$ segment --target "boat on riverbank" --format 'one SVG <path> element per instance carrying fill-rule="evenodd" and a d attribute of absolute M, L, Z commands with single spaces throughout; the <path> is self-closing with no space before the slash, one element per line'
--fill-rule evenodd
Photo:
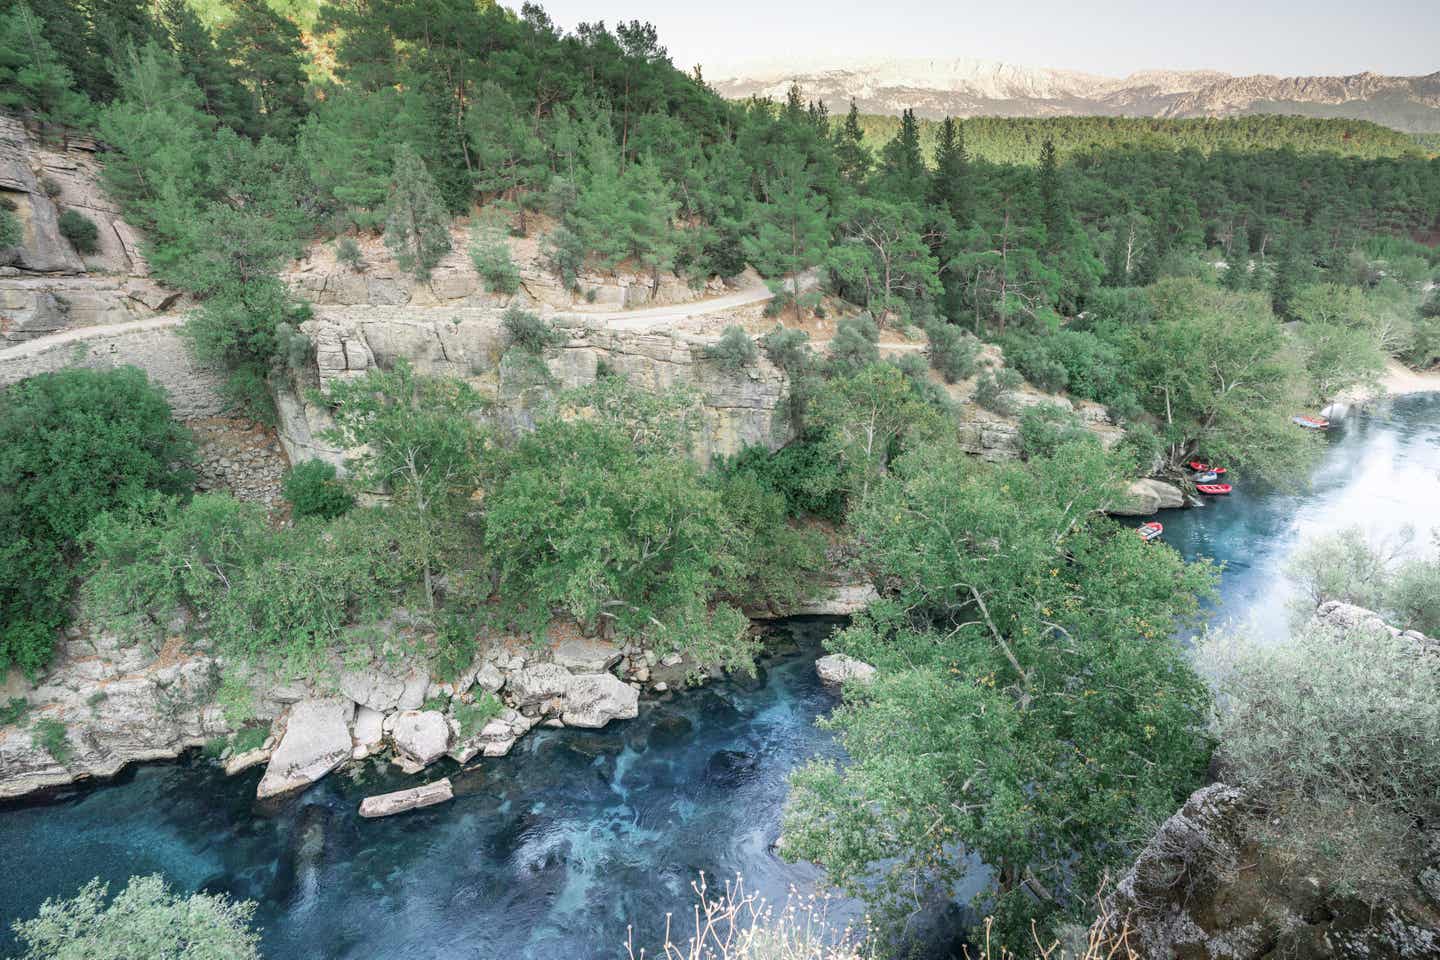
<path fill-rule="evenodd" d="M 1158 538 L 1163 534 L 1163 524 L 1153 521 L 1141 525 L 1137 531 L 1142 540 L 1149 542 Z"/>
<path fill-rule="evenodd" d="M 1213 496 L 1226 495 L 1230 494 L 1233 488 L 1230 484 L 1207 483 L 1205 484 L 1197 484 L 1196 488 L 1200 493 Z"/>
<path fill-rule="evenodd" d="M 1188 465 L 1190 469 L 1199 473 L 1213 473 L 1217 475 L 1222 475 L 1226 473 L 1228 468 L 1221 466 L 1213 466 L 1205 462 L 1198 460 L 1191 460 Z"/>
<path fill-rule="evenodd" d="M 1324 417 L 1311 415 L 1298 415 L 1292 418 L 1292 422 L 1300 426 L 1308 429 L 1325 430 L 1329 428 L 1330 424 L 1329 420 Z"/>
<path fill-rule="evenodd" d="M 1193 476 L 1193 481 L 1198 484 L 1210 484 L 1216 482 L 1219 478 L 1218 472 L 1214 471 L 1205 471 L 1197 473 Z"/>

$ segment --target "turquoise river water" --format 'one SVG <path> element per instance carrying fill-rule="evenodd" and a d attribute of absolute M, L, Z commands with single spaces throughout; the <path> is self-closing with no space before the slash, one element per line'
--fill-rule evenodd
<path fill-rule="evenodd" d="M 836 621 L 800 618 L 777 625 L 778 650 L 754 682 L 733 681 L 642 703 L 640 718 L 599 731 L 544 730 L 524 738 L 511 756 L 458 776 L 454 802 L 389 819 L 364 822 L 355 813 L 361 797 L 411 782 L 392 774 L 335 775 L 275 808 L 253 801 L 259 770 L 230 779 L 197 758 L 133 768 L 112 782 L 0 808 L 0 956 L 10 951 L 9 922 L 98 875 L 118 885 L 133 874 L 161 872 L 182 890 L 209 889 L 256 901 L 268 960 L 531 960 L 623 957 L 628 923 L 653 957 L 668 912 L 684 913 L 692 901 L 689 885 L 700 871 L 723 878 L 742 872 L 749 885 L 782 900 L 790 887 L 812 890 L 818 871 L 782 861 L 775 852 L 788 770 L 811 756 L 838 757 L 838 748 L 813 722 L 836 702 L 815 678 L 812 664 L 820 640 Z M 1290 555 L 1307 536 L 1355 523 L 1384 535 L 1409 522 L 1423 532 L 1440 525 L 1440 394 L 1399 398 L 1349 420 L 1331 432 L 1326 460 L 1310 488 L 1295 494 L 1239 486 L 1235 494 L 1197 509 L 1165 513 L 1166 540 L 1190 557 L 1208 556 L 1227 563 L 1214 620 L 1236 620 L 1268 634 L 1284 633 L 1287 592 L 1281 573 Z"/>

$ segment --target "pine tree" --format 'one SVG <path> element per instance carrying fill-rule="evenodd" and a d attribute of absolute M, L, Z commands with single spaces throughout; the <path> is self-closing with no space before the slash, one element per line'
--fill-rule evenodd
<path fill-rule="evenodd" d="M 776 292 L 792 299 L 797 324 L 800 320 L 801 300 L 798 278 L 799 274 L 823 261 L 827 253 L 831 231 L 825 199 L 812 191 L 812 178 L 801 155 L 791 152 L 777 159 L 774 172 L 765 177 L 762 187 L 763 200 L 751 204 L 748 217 L 749 233 L 741 239 L 747 258 L 763 276 L 772 279 L 782 277 L 786 280 Z"/>
<path fill-rule="evenodd" d="M 256 136 L 267 135 L 288 139 L 294 135 L 306 111 L 305 96 L 307 80 L 304 67 L 305 55 L 299 31 L 290 21 L 278 15 L 262 0 L 237 0 L 232 18 L 218 37 L 218 46 L 238 61 L 241 74 L 249 84 L 258 112 L 258 121 L 249 132 Z"/>
<path fill-rule="evenodd" d="M 183 71 L 199 88 L 203 97 L 203 109 L 222 123 L 238 131 L 253 130 L 258 121 L 250 94 L 240 81 L 238 73 L 226 57 L 216 48 L 213 38 L 186 0 L 165 0 L 161 8 L 161 20 Z"/>
<path fill-rule="evenodd" d="M 521 234 L 527 233 L 526 211 L 521 199 L 522 192 L 543 187 L 548 173 L 543 143 L 535 132 L 532 119 L 519 110 L 506 92 L 492 81 L 479 87 L 476 101 L 467 113 L 467 128 L 473 167 L 474 188 L 482 196 L 499 197 L 514 205 L 518 215 L 518 228 Z"/>
<path fill-rule="evenodd" d="M 1052 139 L 1047 138 L 1042 145 L 1038 170 L 1038 181 L 1041 205 L 1041 219 L 1046 232 L 1046 248 L 1052 252 L 1060 249 L 1066 221 L 1055 146 Z"/>
<path fill-rule="evenodd" d="M 902 115 L 900 129 L 895 138 L 885 145 L 881 154 L 880 192 L 891 199 L 921 203 L 927 190 L 928 178 L 922 155 L 918 122 L 912 109 L 906 109 Z"/>
<path fill-rule="evenodd" d="M 385 231 L 385 241 L 401 268 L 423 280 L 429 278 L 430 272 L 451 246 L 449 232 L 450 221 L 435 184 L 424 162 L 408 143 L 401 143 L 396 147 Z"/>
<path fill-rule="evenodd" d="M 965 145 L 963 127 L 961 123 L 946 116 L 940 127 L 935 155 L 936 167 L 931 182 L 930 203 L 948 211 L 957 228 L 964 230 L 969 226 L 972 215 L 972 194 L 970 182 L 970 164 Z"/>
<path fill-rule="evenodd" d="M 92 28 L 83 5 L 72 0 L 30 0 L 29 7 L 44 24 L 44 34 L 62 63 L 71 73 L 77 90 L 97 102 L 110 99 L 117 90 L 107 63 L 106 51 Z"/>
<path fill-rule="evenodd" d="M 49 123 L 76 125 L 84 123 L 90 114 L 89 102 L 74 89 L 73 77 L 45 36 L 45 25 L 26 3 L 20 2 L 0 17 L 0 108 L 26 111 Z"/>
<path fill-rule="evenodd" d="M 857 106 L 852 99 L 844 122 L 837 130 L 834 137 L 834 149 L 841 177 L 852 187 L 859 188 L 868 176 L 873 165 L 873 158 L 869 150 L 863 143 L 864 134 L 860 124 Z"/>

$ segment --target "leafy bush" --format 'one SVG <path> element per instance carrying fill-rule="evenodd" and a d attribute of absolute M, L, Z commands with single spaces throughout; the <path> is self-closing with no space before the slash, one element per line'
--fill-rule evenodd
<path fill-rule="evenodd" d="M 706 357 L 733 375 L 739 375 L 756 362 L 759 352 L 754 341 L 743 328 L 737 325 L 731 325 L 724 330 L 718 342 L 706 350 Z"/>
<path fill-rule="evenodd" d="M 29 705 L 25 699 L 20 697 L 12 697 L 4 704 L 0 706 L 0 727 L 18 723 L 28 711 Z"/>
<path fill-rule="evenodd" d="M 466 739 L 479 732 L 488 722 L 501 714 L 504 710 L 504 705 L 495 694 L 485 691 L 477 695 L 472 703 L 465 703 L 457 700 L 452 702 L 452 711 L 460 727 L 460 739 Z"/>
<path fill-rule="evenodd" d="M 329 520 L 342 515 L 354 506 L 355 498 L 336 477 L 336 469 L 333 464 L 319 459 L 304 461 L 287 472 L 283 481 L 283 495 L 290 503 L 295 517 L 318 517 Z"/>
<path fill-rule="evenodd" d="M 8 209 L 0 207 L 0 250 L 19 245 L 23 239 L 23 227 L 17 216 Z"/>
<path fill-rule="evenodd" d="M 836 331 L 830 343 L 829 354 L 830 368 L 838 374 L 853 373 L 879 361 L 880 355 L 878 347 L 879 328 L 867 313 L 839 320 Z"/>
<path fill-rule="evenodd" d="M 1260 841 L 1322 873 L 1335 887 L 1379 901 L 1408 880 L 1410 870 L 1401 868 L 1425 847 L 1417 825 L 1440 818 L 1440 658 L 1423 655 L 1413 640 L 1364 626 L 1342 631 L 1316 622 L 1297 629 L 1286 643 L 1262 642 L 1239 638 L 1215 638 L 1206 643 L 1198 659 L 1215 673 L 1218 750 L 1226 781 L 1244 789 L 1258 807 L 1250 825 Z"/>
<path fill-rule="evenodd" d="M 1328 601 L 1342 601 L 1372 610 L 1403 629 L 1414 629 L 1432 636 L 1440 636 L 1440 558 L 1405 557 L 1412 531 L 1403 531 L 1399 537 L 1381 541 L 1371 540 L 1361 528 L 1353 527 L 1311 540 L 1295 554 L 1286 571 L 1300 589 L 1296 613 L 1305 620 L 1316 606 Z M 1436 545 L 1440 548 L 1440 531 L 1435 531 Z"/>
<path fill-rule="evenodd" d="M 573 293 L 578 289 L 578 277 L 585 264 L 585 249 L 581 240 L 574 232 L 563 226 L 559 226 L 542 238 L 540 249 L 542 259 L 556 276 L 560 278 L 563 286 Z M 593 300 L 593 293 L 587 298 Z"/>
<path fill-rule="evenodd" d="M 33 674 L 49 660 L 57 630 L 65 622 L 70 595 L 69 561 L 80 535 L 98 513 L 139 501 L 150 489 L 179 494 L 190 489 L 194 476 L 186 467 L 194 447 L 187 431 L 174 421 L 163 393 L 138 369 L 131 367 L 105 371 L 78 369 L 37 376 L 0 392 L 0 523 L 8 534 L 0 544 L 0 671 L 14 664 Z"/>
<path fill-rule="evenodd" d="M 1095 442 L 1095 438 L 1073 413 L 1051 403 L 1038 403 L 1026 409 L 1022 414 L 1019 431 L 1022 455 L 1026 460 L 1038 457 L 1051 457 L 1064 444 L 1076 442 Z"/>
<path fill-rule="evenodd" d="M 97 225 L 87 216 L 75 209 L 66 209 L 60 215 L 58 221 L 59 231 L 71 244 L 77 252 L 86 255 L 98 252 L 100 248 L 98 240 L 99 233 Z"/>
<path fill-rule="evenodd" d="M 512 259 L 509 247 L 501 238 L 490 233 L 477 231 L 471 240 L 469 251 L 472 262 L 487 291 L 508 295 L 516 293 L 520 287 L 520 273 Z"/>
<path fill-rule="evenodd" d="M 46 196 L 53 200 L 61 196 L 63 192 L 63 185 L 58 181 L 52 177 L 48 176 L 40 177 L 39 185 Z"/>
<path fill-rule="evenodd" d="M 974 401 L 982 407 L 996 413 L 1007 415 L 1014 412 L 1014 402 L 1011 394 L 1020 387 L 1023 382 L 1021 376 L 1011 369 L 1002 367 L 997 369 L 992 368 L 980 375 L 976 382 Z"/>
<path fill-rule="evenodd" d="M 517 305 L 511 305 L 502 316 L 502 325 L 511 345 L 534 356 L 541 356 L 546 348 L 563 344 L 566 339 L 566 335 L 536 313 L 522 309 Z"/>
<path fill-rule="evenodd" d="M 1054 335 L 1033 336 L 1023 335 L 1008 336 L 1004 342 L 1004 353 L 1008 364 L 1034 386 L 1051 393 L 1059 393 L 1069 385 L 1069 373 L 1065 366 L 1052 355 L 1048 346 Z"/>
<path fill-rule="evenodd" d="M 777 324 L 773 329 L 760 338 L 760 346 L 766 357 L 775 365 L 793 376 L 808 369 L 812 360 L 812 353 L 809 344 L 809 336 L 805 331 Z"/>
<path fill-rule="evenodd" d="M 931 366 L 940 373 L 945 382 L 952 384 L 975 374 L 980 346 L 979 341 L 956 325 L 935 318 L 924 326 L 929 343 L 928 353 Z"/>
<path fill-rule="evenodd" d="M 438 619 L 432 660 L 437 677 L 444 679 L 457 677 L 470 666 L 474 659 L 477 648 L 477 634 L 479 629 L 474 612 L 470 610 L 445 610 Z"/>
<path fill-rule="evenodd" d="M 58 763 L 65 764 L 73 754 L 73 748 L 69 740 L 67 728 L 62 722 L 54 718 L 47 717 L 36 721 L 32 729 L 32 735 L 35 743 L 43 749 Z"/>
<path fill-rule="evenodd" d="M 787 514 L 794 517 L 816 516 L 836 522 L 843 520 L 845 508 L 844 478 L 838 451 L 826 437 L 811 434 L 803 436 L 777 451 L 772 452 L 762 446 L 747 446 L 733 457 L 716 465 L 721 474 L 750 474 L 784 497 Z"/>
<path fill-rule="evenodd" d="M 229 740 L 229 745 L 232 753 L 237 754 L 247 753 L 262 748 L 269 735 L 269 728 L 264 726 L 246 726 L 234 733 Z"/>
<path fill-rule="evenodd" d="M 362 252 L 354 239 L 349 236 L 342 236 L 336 241 L 335 248 L 336 259 L 356 273 L 364 272 L 367 267 Z"/>
<path fill-rule="evenodd" d="M 222 894 L 195 893 L 187 897 L 171 892 L 161 876 L 132 877 L 123 891 L 107 904 L 108 885 L 97 879 L 85 885 L 75 897 L 67 900 L 47 899 L 34 919 L 16 921 L 13 928 L 18 943 L 26 949 L 22 960 L 71 960 L 75 958 L 113 958 L 137 956 L 137 945 L 143 945 L 143 956 L 193 960 L 222 957 L 226 960 L 260 960 L 259 933 L 251 926 L 256 905 L 250 901 L 237 902 Z"/>

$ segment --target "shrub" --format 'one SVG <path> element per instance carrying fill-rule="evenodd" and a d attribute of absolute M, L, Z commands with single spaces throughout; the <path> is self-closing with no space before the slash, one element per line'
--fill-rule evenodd
<path fill-rule="evenodd" d="M 61 213 L 58 222 L 59 231 L 79 253 L 86 255 L 96 253 L 100 249 L 98 239 L 98 227 L 91 219 L 74 209 L 67 209 Z"/>
<path fill-rule="evenodd" d="M 492 231 L 477 231 L 472 237 L 469 250 L 471 260 L 487 291 L 507 295 L 512 295 L 520 289 L 520 274 L 512 259 L 509 246 Z"/>
<path fill-rule="evenodd" d="M 880 355 L 878 347 L 879 331 L 878 327 L 868 314 L 860 314 L 853 317 L 840 320 L 829 347 L 830 368 L 837 374 L 854 373 L 871 364 L 879 361 Z"/>
<path fill-rule="evenodd" d="M 476 638 L 479 628 L 473 611 L 447 611 L 441 615 L 437 624 L 433 662 L 436 675 L 442 678 L 453 678 L 458 676 L 470 666 L 474 659 L 477 648 Z"/>
<path fill-rule="evenodd" d="M 363 258 L 363 254 L 355 240 L 349 236 L 342 236 L 335 243 L 335 254 L 338 261 L 357 273 L 364 272 L 367 268 L 367 264 Z"/>
<path fill-rule="evenodd" d="M 1307 870 L 1320 868 L 1334 887 L 1378 900 L 1408 880 L 1409 870 L 1398 868 L 1424 847 L 1418 826 L 1440 818 L 1440 658 L 1424 655 L 1413 640 L 1364 626 L 1342 631 L 1314 621 L 1281 643 L 1219 637 L 1206 643 L 1198 660 L 1212 668 L 1216 687 L 1218 752 L 1226 781 L 1243 788 L 1258 807 L 1250 825 L 1260 841 L 1274 846 L 1286 859 L 1299 859 Z"/>
<path fill-rule="evenodd" d="M 68 960 L 72 958 L 114 958 L 142 955 L 137 945 L 143 945 L 143 956 L 193 960 L 222 957 L 226 960 L 260 960 L 259 935 L 251 926 L 256 905 L 252 902 L 237 902 L 222 894 L 196 893 L 187 897 L 170 892 L 162 876 L 132 877 L 123 891 L 107 904 L 108 885 L 97 879 L 85 885 L 73 899 L 46 901 L 35 919 L 16 921 L 13 926 L 17 942 L 26 949 L 25 960 Z"/>
<path fill-rule="evenodd" d="M 460 727 L 460 739 L 466 739 L 477 733 L 492 719 L 499 716 L 504 711 L 504 705 L 495 694 L 485 691 L 476 696 L 473 702 L 468 704 L 461 701 L 453 701 L 453 713 Z"/>
<path fill-rule="evenodd" d="M 1062 446 L 1068 443 L 1095 441 L 1094 437 L 1073 413 L 1051 403 L 1039 403 L 1028 408 L 1022 413 L 1019 431 L 1022 455 L 1026 460 L 1038 457 L 1050 457 Z"/>
<path fill-rule="evenodd" d="M 181 494 L 193 485 L 193 474 L 185 468 L 194 447 L 187 431 L 173 420 L 163 393 L 134 367 L 103 371 L 76 369 L 33 377 L 0 392 L 0 522 L 8 535 L 0 543 L 0 671 L 14 664 L 33 674 L 49 660 L 57 630 L 66 622 L 72 576 L 68 566 L 79 537 L 98 513 L 139 501 L 150 490 Z"/>
<path fill-rule="evenodd" d="M 329 520 L 342 515 L 350 510 L 355 502 L 354 497 L 336 477 L 336 468 L 332 463 L 316 459 L 302 462 L 286 473 L 283 482 L 283 495 L 290 503 L 295 517 L 318 517 Z"/>
<path fill-rule="evenodd" d="M 766 357 L 775 365 L 793 376 L 808 369 L 812 360 L 812 353 L 809 346 L 809 335 L 804 331 L 777 324 L 773 329 L 760 338 L 760 346 Z"/>
<path fill-rule="evenodd" d="M 18 723 L 28 711 L 29 705 L 25 698 L 13 697 L 0 707 L 0 727 Z"/>
<path fill-rule="evenodd" d="M 20 221 L 16 215 L 8 209 L 0 208 L 0 250 L 19 245 L 23 239 L 23 228 Z"/>
<path fill-rule="evenodd" d="M 845 510 L 844 473 L 837 450 L 824 436 L 803 436 L 777 451 L 772 452 L 762 446 L 747 446 L 733 457 L 716 465 L 721 474 L 749 474 L 784 497 L 788 515 L 796 517 L 813 515 L 837 522 L 843 520 Z"/>
<path fill-rule="evenodd" d="M 929 344 L 928 351 L 930 364 L 941 376 L 944 382 L 952 384 L 975 375 L 980 345 L 979 341 L 956 325 L 937 319 L 925 324 L 925 330 Z"/>
<path fill-rule="evenodd" d="M 61 196 L 63 192 L 63 187 L 61 183 L 52 177 L 48 176 L 44 176 L 39 180 L 39 185 L 46 196 L 53 200 Z"/>
<path fill-rule="evenodd" d="M 57 762 L 63 765 L 73 754 L 73 749 L 68 737 L 68 731 L 64 724 L 55 718 L 46 717 L 37 721 L 32 729 L 33 741 L 43 749 Z"/>
<path fill-rule="evenodd" d="M 1328 601 L 1342 601 L 1372 610 L 1401 627 L 1440 637 L 1440 558 L 1404 557 L 1412 535 L 1408 529 L 1397 538 L 1377 541 L 1369 539 L 1363 530 L 1353 526 L 1311 541 L 1295 554 L 1286 571 L 1299 587 L 1297 614 L 1306 619 L 1315 606 Z M 1435 532 L 1436 545 L 1440 547 L 1440 531 Z"/>
<path fill-rule="evenodd" d="M 1049 347 L 1050 337 L 1023 335 L 1008 336 L 1003 344 L 1006 363 L 1033 385 L 1048 392 L 1055 393 L 1063 391 L 1069 384 L 1069 374 L 1065 366 L 1051 354 Z"/>
<path fill-rule="evenodd" d="M 731 325 L 724 330 L 718 342 L 706 350 L 706 357 L 733 375 L 740 375 L 757 360 L 759 353 L 754 341 L 743 328 L 737 325 Z"/>
<path fill-rule="evenodd" d="M 269 728 L 264 726 L 246 726 L 234 733 L 230 738 L 229 745 L 233 754 L 243 754 L 262 748 L 269 735 Z"/>
<path fill-rule="evenodd" d="M 1003 368 L 989 369 L 977 379 L 974 397 L 975 402 L 985 409 L 1004 415 L 1014 412 L 1014 402 L 1011 394 L 1021 386 L 1022 378 L 1012 370 Z"/>
<path fill-rule="evenodd" d="M 542 238 L 540 249 L 542 259 L 551 270 L 561 281 L 563 286 L 573 293 L 578 289 L 578 274 L 584 268 L 585 252 L 583 243 L 576 233 L 561 225 Z M 593 293 L 588 298 L 593 301 Z"/>
<path fill-rule="evenodd" d="M 919 398 L 937 407 L 944 408 L 949 405 L 950 398 L 941 386 L 933 381 L 930 376 L 930 367 L 926 360 L 918 354 L 910 353 L 890 358 L 889 362 L 899 369 Z"/>
<path fill-rule="evenodd" d="M 534 356 L 541 356 L 546 348 L 563 344 L 566 339 L 565 334 L 534 312 L 524 310 L 517 305 L 511 305 L 502 316 L 502 325 L 511 345 Z"/>

